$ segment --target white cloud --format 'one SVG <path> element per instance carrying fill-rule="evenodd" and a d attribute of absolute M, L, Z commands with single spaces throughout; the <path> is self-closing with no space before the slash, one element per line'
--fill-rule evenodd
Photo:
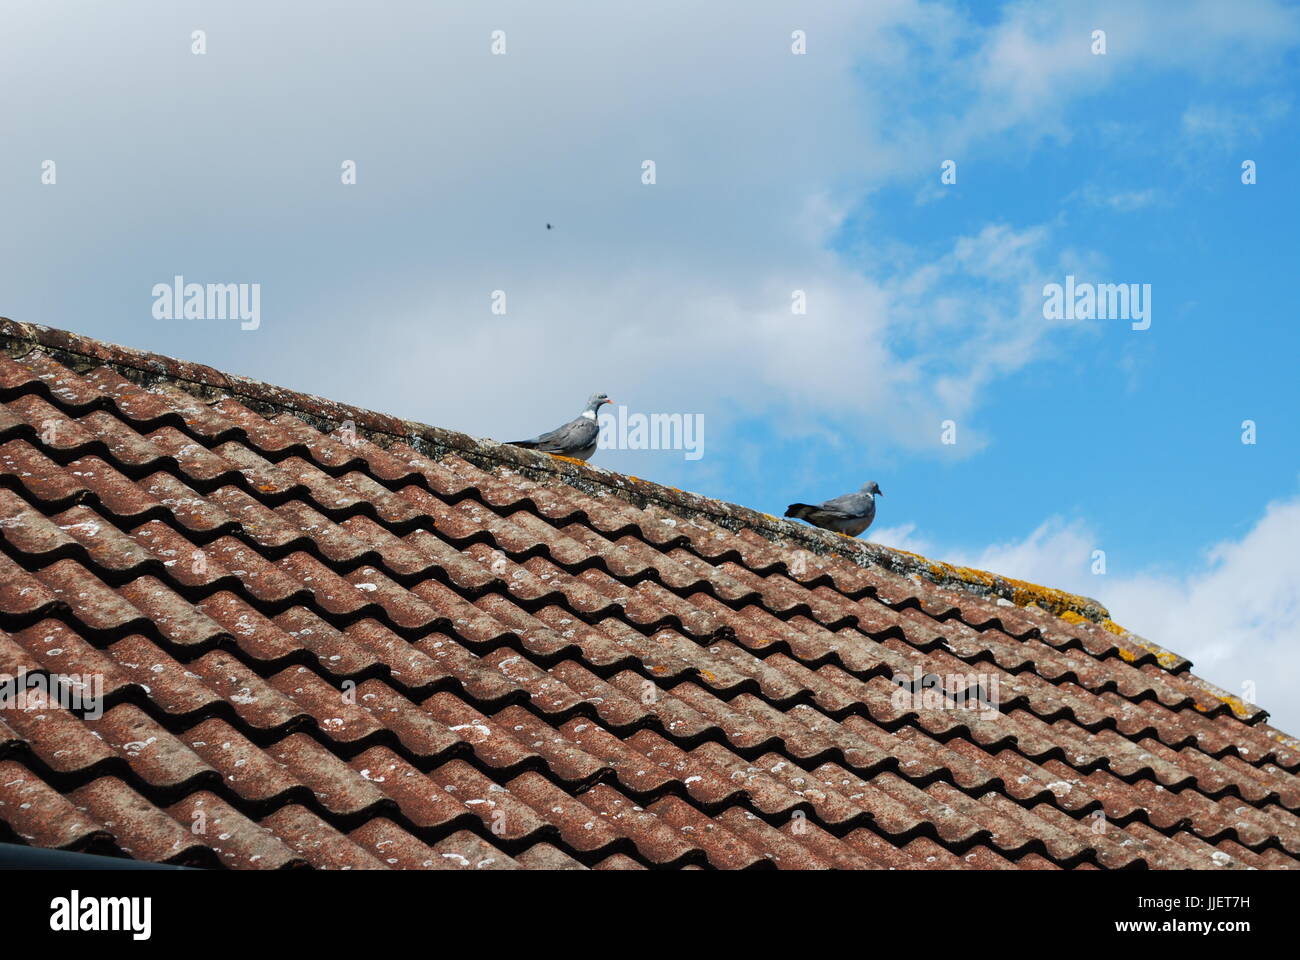
<path fill-rule="evenodd" d="M 1234 149 L 1259 138 L 1266 127 L 1277 124 L 1289 113 L 1290 105 L 1286 100 L 1269 97 L 1252 110 L 1238 110 L 1220 104 L 1200 103 L 1188 105 L 1181 118 L 1182 131 L 1190 140 L 1207 141 L 1225 150 Z"/>
<path fill-rule="evenodd" d="M 1149 207 L 1160 199 L 1160 192 L 1153 188 L 1126 190 L 1108 190 L 1091 183 L 1076 193 L 1084 202 L 1092 206 L 1105 208 L 1118 212 L 1132 212 Z"/>
<path fill-rule="evenodd" d="M 1024 2 L 1008 5 L 999 21 L 971 42 L 973 30 L 952 28 L 946 34 L 967 42 L 935 44 L 936 61 L 941 61 L 939 88 L 950 98 L 959 98 L 965 106 L 938 135 L 954 149 L 970 146 L 989 136 L 1020 128 L 1032 139 L 1045 137 L 1068 141 L 1074 134 L 1073 112 L 1079 101 L 1135 74 L 1149 75 L 1159 71 L 1183 71 L 1224 84 L 1242 84 L 1267 73 L 1300 38 L 1300 12 L 1271 0 L 1241 0 L 1228 6 L 1216 0 L 1184 0 L 1174 13 L 1167 5 L 1111 0 L 1084 4 L 1061 2 Z M 1107 32 L 1107 54 L 1092 54 L 1092 32 L 1098 28 Z"/>
<path fill-rule="evenodd" d="M 873 527 L 867 537 L 870 541 L 898 549 L 924 555 L 932 555 L 933 551 L 929 540 L 916 534 L 917 527 L 916 523 L 906 523 L 891 527 Z"/>

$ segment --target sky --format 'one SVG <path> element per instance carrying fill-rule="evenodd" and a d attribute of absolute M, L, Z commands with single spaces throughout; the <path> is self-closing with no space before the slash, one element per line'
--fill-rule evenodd
<path fill-rule="evenodd" d="M 920 2 L 417 3 L 135 2 L 128 5 L 8 2 L 0 46 L 1 314 L 147 349 L 423 422 L 502 440 L 534 435 L 576 415 L 591 392 L 604 391 L 628 411 L 702 417 L 705 443 L 697 460 L 678 450 L 601 449 L 593 463 L 779 515 L 789 502 L 823 500 L 876 480 L 884 492 L 870 540 L 1096 597 L 1120 624 L 1195 661 L 1197 673 L 1269 709 L 1280 727 L 1300 734 L 1300 443 L 1297 318 L 1300 6 L 1275 0 L 988 3 Z M 260 322 L 157 316 L 154 286 L 185 281 L 259 285 Z M 1043 289 L 1066 278 L 1149 290 L 1150 326 L 1118 317 L 1049 319 Z"/>

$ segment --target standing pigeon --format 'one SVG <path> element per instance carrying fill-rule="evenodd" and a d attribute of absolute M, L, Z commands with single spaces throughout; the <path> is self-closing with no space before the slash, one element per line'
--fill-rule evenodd
<path fill-rule="evenodd" d="M 548 453 L 562 455 L 586 461 L 597 449 L 599 434 L 596 411 L 603 405 L 613 402 L 605 393 L 597 393 L 590 396 L 586 409 L 576 418 L 560 427 L 529 440 L 509 442 L 513 445 Z"/>
<path fill-rule="evenodd" d="M 797 503 L 789 505 L 784 515 L 805 520 L 814 526 L 857 537 L 873 523 L 876 510 L 874 495 L 883 495 L 875 481 L 864 484 L 860 492 L 840 496 L 816 505 Z"/>

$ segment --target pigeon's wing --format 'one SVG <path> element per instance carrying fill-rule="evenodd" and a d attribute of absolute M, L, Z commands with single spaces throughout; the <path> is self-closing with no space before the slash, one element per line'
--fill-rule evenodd
<path fill-rule="evenodd" d="M 869 496 L 861 493 L 852 493 L 828 500 L 818 506 L 819 510 L 825 513 L 841 515 L 847 517 L 856 517 L 863 516 L 869 512 L 872 500 Z"/>
<path fill-rule="evenodd" d="M 800 503 L 790 504 L 784 516 L 805 519 L 815 523 L 838 518 L 849 518 L 860 514 L 862 505 L 859 501 L 864 498 L 859 494 L 849 494 L 814 505 Z"/>
<path fill-rule="evenodd" d="M 579 417 L 564 425 L 530 440 L 513 442 L 513 444 L 545 452 L 563 454 L 584 449 L 590 446 L 598 436 L 599 428 L 597 422 L 587 417 Z"/>

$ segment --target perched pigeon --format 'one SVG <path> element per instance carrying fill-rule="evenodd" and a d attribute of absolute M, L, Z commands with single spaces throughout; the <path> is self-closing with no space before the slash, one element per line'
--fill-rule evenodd
<path fill-rule="evenodd" d="M 784 516 L 802 519 L 815 526 L 856 537 L 864 532 L 873 522 L 876 510 L 874 495 L 883 495 L 874 480 L 864 485 L 858 493 L 847 494 L 816 505 L 797 503 L 789 505 Z"/>
<path fill-rule="evenodd" d="M 605 393 L 596 393 L 589 398 L 587 407 L 580 416 L 556 429 L 529 440 L 509 442 L 513 445 L 548 453 L 557 454 L 587 461 L 597 448 L 599 430 L 596 411 L 603 405 L 613 402 Z"/>

